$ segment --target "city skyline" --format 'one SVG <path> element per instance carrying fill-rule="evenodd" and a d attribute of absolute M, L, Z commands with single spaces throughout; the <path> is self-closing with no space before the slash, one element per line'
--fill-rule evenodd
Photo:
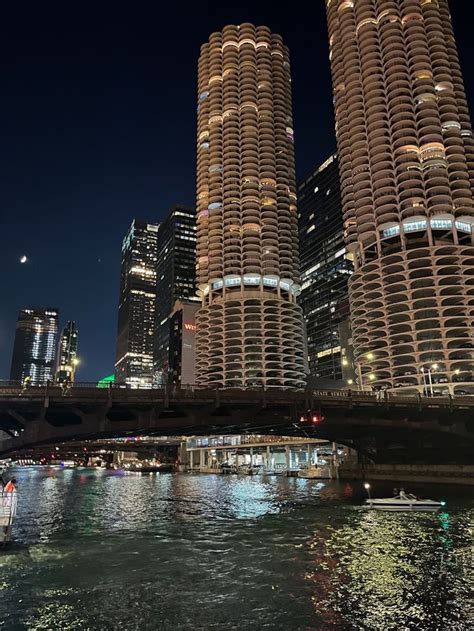
<path fill-rule="evenodd" d="M 112 372 L 115 338 L 115 319 L 118 296 L 120 239 L 134 215 L 158 222 L 169 207 L 176 203 L 193 203 L 194 191 L 195 66 L 200 45 L 212 29 L 218 30 L 228 23 L 254 22 L 267 24 L 273 31 L 281 33 L 291 50 L 292 62 L 297 181 L 335 149 L 326 28 L 323 2 L 308 13 L 291 17 L 264 2 L 257 10 L 247 6 L 194 21 L 178 51 L 176 65 L 167 69 L 164 54 L 168 41 L 160 49 L 140 16 L 134 16 L 129 49 L 116 51 L 107 58 L 102 47 L 131 27 L 124 16 L 118 16 L 112 28 L 99 13 L 95 32 L 86 20 L 63 30 L 62 15 L 29 15 L 25 23 L 13 20 L 8 36 L 2 43 L 3 57 L 9 61 L 5 76 L 9 98 L 2 103 L 5 120 L 19 119 L 7 129 L 3 147 L 8 153 L 3 223 L 5 239 L 1 254 L 2 269 L 6 270 L 5 297 L 0 306 L 0 377 L 8 377 L 17 310 L 30 304 L 57 304 L 65 317 L 75 319 L 81 330 L 81 365 L 78 379 L 92 381 Z M 156 63 L 171 75 L 179 68 L 179 80 L 172 84 L 177 96 L 170 121 L 176 133 L 163 136 L 155 110 L 164 106 L 158 93 L 149 94 L 154 78 L 147 72 Z M 469 98 L 474 90 L 467 62 L 472 46 L 459 2 L 453 1 L 451 7 Z M 113 142 L 112 130 L 122 129 L 125 107 L 128 116 L 122 143 Z M 126 82 L 133 96 L 117 101 L 117 90 Z M 48 42 L 38 35 L 42 21 L 48 21 Z M 91 40 L 90 51 L 77 48 L 82 40 Z M 68 33 L 53 47 L 54 33 Z M 165 155 L 170 167 L 163 170 L 160 155 Z M 155 134 L 147 143 L 144 125 Z M 72 56 L 72 63 L 65 65 L 60 55 Z M 122 75 L 119 70 L 124 53 L 127 60 Z M 307 82 L 308 60 L 310 64 L 312 81 Z M 33 35 L 25 44 L 23 30 Z M 23 254 L 29 259 L 24 265 L 18 262 Z M 43 80 L 37 84 L 38 63 Z M 108 79 L 98 91 L 97 87 L 104 76 Z M 304 29 L 309 22 L 316 30 Z M 76 98 L 81 89 L 85 96 Z M 90 230 L 95 220 L 97 230 Z"/>

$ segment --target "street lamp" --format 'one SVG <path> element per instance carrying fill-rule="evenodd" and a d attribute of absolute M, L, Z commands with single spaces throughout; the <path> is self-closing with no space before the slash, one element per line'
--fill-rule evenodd
<path fill-rule="evenodd" d="M 434 396 L 434 393 L 432 377 L 432 373 L 437 371 L 439 367 L 438 364 L 434 364 L 426 370 L 423 366 L 421 369 L 421 371 L 423 375 L 423 379 L 425 387 L 429 384 L 429 390 L 430 396 Z M 428 375 L 428 384 L 426 381 L 426 375 Z"/>
<path fill-rule="evenodd" d="M 365 483 L 364 486 L 365 490 L 366 489 L 368 496 L 369 499 L 371 499 L 371 495 L 370 490 L 371 487 L 369 483 Z"/>

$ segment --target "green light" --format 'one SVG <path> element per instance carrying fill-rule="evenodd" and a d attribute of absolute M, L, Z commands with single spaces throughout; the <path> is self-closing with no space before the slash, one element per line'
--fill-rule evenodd
<path fill-rule="evenodd" d="M 112 374 L 104 378 L 98 382 L 97 387 L 100 388 L 108 388 L 110 383 L 114 383 L 116 377 Z"/>
<path fill-rule="evenodd" d="M 442 501 L 440 502 L 441 506 L 445 506 L 446 504 L 446 502 L 444 501 Z"/>

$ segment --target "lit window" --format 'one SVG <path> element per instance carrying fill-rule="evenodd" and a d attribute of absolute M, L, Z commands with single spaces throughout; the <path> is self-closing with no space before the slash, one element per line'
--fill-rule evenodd
<path fill-rule="evenodd" d="M 430 219 L 430 224 L 433 229 L 451 229 L 452 227 L 452 220 L 446 219 Z"/>
<path fill-rule="evenodd" d="M 383 237 L 391 237 L 400 234 L 400 226 L 398 225 L 383 230 Z"/>
<path fill-rule="evenodd" d="M 427 226 L 427 221 L 425 220 L 421 220 L 417 221 L 404 224 L 404 232 L 411 232 L 416 231 L 425 230 Z"/>
<path fill-rule="evenodd" d="M 472 225 L 468 223 L 460 221 L 456 221 L 455 224 L 456 228 L 460 231 L 466 232 L 467 233 L 472 233 Z"/>

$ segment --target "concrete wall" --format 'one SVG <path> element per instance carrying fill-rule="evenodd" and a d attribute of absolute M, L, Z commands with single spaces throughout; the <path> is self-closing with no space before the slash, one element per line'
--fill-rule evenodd
<path fill-rule="evenodd" d="M 351 464 L 342 464 L 339 469 L 339 473 L 340 479 L 351 480 L 363 480 L 367 479 L 376 480 L 405 481 L 467 485 L 474 485 L 474 466 L 468 465 L 371 465 L 360 466 Z"/>

